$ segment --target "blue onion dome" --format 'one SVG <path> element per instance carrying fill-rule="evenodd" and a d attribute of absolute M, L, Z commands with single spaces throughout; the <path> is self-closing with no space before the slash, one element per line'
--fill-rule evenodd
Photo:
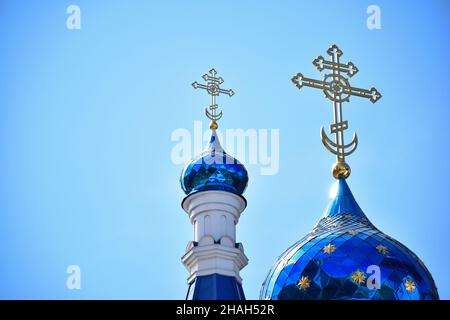
<path fill-rule="evenodd" d="M 421 260 L 405 246 L 376 228 L 367 218 L 355 200 L 345 180 L 339 179 L 333 189 L 334 193 L 324 215 L 309 234 L 286 250 L 276 261 L 263 284 L 260 294 L 260 299 L 289 300 L 298 299 L 331 300 L 420 300 L 439 299 L 438 292 L 431 275 Z"/>
<path fill-rule="evenodd" d="M 206 150 L 187 164 L 181 175 L 181 187 L 186 194 L 199 191 L 214 190 L 221 190 L 231 192 L 240 195 L 245 191 L 248 181 L 248 173 L 244 166 L 236 159 L 232 157 L 225 152 L 220 144 L 216 131 L 213 128 L 209 145 Z"/>

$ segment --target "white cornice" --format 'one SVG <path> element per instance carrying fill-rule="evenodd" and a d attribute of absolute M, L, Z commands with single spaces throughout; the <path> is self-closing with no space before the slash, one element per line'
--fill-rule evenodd
<path fill-rule="evenodd" d="M 191 247 L 190 249 L 181 259 L 183 263 L 190 273 L 188 280 L 188 283 L 192 282 L 196 276 L 210 275 L 215 273 L 227 276 L 234 276 L 240 284 L 243 281 L 238 272 L 248 264 L 248 259 L 240 248 L 234 248 L 226 247 L 220 244 L 212 244 L 207 246 L 201 246 Z"/>

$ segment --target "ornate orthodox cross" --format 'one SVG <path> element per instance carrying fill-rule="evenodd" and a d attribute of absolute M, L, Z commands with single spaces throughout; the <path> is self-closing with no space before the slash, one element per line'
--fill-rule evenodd
<path fill-rule="evenodd" d="M 335 44 L 327 50 L 330 60 L 325 60 L 322 56 L 318 56 L 312 63 L 319 71 L 327 70 L 331 70 L 331 73 L 325 74 L 323 80 L 317 80 L 304 77 L 301 73 L 297 73 L 291 80 L 299 90 L 304 86 L 320 89 L 324 92 L 326 98 L 332 101 L 334 114 L 334 123 L 330 125 L 330 133 L 334 135 L 334 142 L 329 138 L 325 132 L 323 126 L 321 129 L 321 136 L 322 142 L 327 149 L 336 156 L 336 163 L 333 167 L 333 174 L 336 179 L 346 179 L 350 174 L 350 168 L 345 161 L 345 157 L 350 155 L 356 150 L 358 143 L 358 138 L 355 132 L 351 142 L 347 144 L 344 143 L 344 132 L 348 127 L 348 121 L 343 121 L 342 110 L 342 102 L 350 102 L 350 96 L 356 96 L 369 99 L 373 104 L 381 98 L 381 94 L 373 87 L 367 90 L 351 86 L 347 78 L 342 75 L 344 74 L 351 78 L 358 72 L 357 68 L 351 61 L 346 64 L 340 62 L 340 58 L 343 53 Z"/>
<path fill-rule="evenodd" d="M 207 117 L 211 120 L 210 129 L 217 129 L 218 127 L 217 121 L 222 117 L 222 110 L 218 114 L 217 111 L 218 106 L 216 103 L 216 98 L 220 93 L 229 95 L 230 97 L 234 95 L 234 91 L 231 89 L 226 90 L 219 87 L 224 81 L 222 77 L 216 77 L 217 73 L 213 67 L 209 72 L 209 74 L 205 74 L 201 77 L 206 81 L 206 84 L 200 84 L 196 81 L 191 84 L 195 89 L 200 88 L 206 90 L 211 97 L 211 105 L 205 108 L 205 113 Z"/>

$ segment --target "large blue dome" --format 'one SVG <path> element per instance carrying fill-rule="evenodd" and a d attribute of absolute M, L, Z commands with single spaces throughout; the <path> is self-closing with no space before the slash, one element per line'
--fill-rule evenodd
<path fill-rule="evenodd" d="M 431 275 L 423 263 L 415 254 L 402 244 L 378 230 L 367 218 L 356 202 L 345 180 L 336 181 L 335 195 L 328 206 L 324 216 L 308 235 L 287 249 L 278 259 L 270 271 L 259 294 L 261 299 L 287 300 L 296 299 L 317 299 L 394 300 L 416 300 L 439 299 L 438 292 Z M 371 289 L 367 286 L 374 269 L 379 266 L 380 282 L 379 289 Z"/>
<path fill-rule="evenodd" d="M 213 130 L 208 148 L 201 154 L 186 165 L 181 175 L 181 184 L 183 191 L 187 194 L 198 191 L 215 190 L 222 190 L 227 191 L 241 195 L 245 191 L 248 181 L 248 173 L 244 166 L 236 159 L 227 154 L 221 146 L 215 130 Z"/>

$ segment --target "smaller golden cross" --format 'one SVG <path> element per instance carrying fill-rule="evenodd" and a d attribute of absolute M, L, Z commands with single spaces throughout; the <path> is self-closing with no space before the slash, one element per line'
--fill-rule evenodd
<path fill-rule="evenodd" d="M 211 97 L 211 105 L 205 108 L 205 113 L 207 117 L 211 120 L 210 129 L 217 129 L 218 127 L 217 121 L 222 117 L 222 111 L 219 113 L 217 113 L 218 106 L 216 103 L 216 98 L 220 93 L 229 95 L 230 97 L 234 95 L 234 91 L 231 89 L 226 90 L 219 87 L 224 81 L 222 77 L 216 77 L 217 73 L 213 67 L 209 72 L 209 74 L 205 74 L 201 77 L 206 81 L 206 84 L 200 84 L 196 81 L 191 84 L 196 89 L 198 88 L 206 90 Z"/>

